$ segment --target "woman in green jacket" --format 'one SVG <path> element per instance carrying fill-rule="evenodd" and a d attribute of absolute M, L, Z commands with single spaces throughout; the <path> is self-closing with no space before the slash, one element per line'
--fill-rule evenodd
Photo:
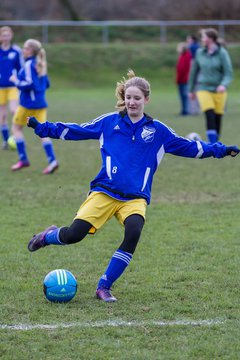
<path fill-rule="evenodd" d="M 209 142 L 214 143 L 218 141 L 220 134 L 222 117 L 225 109 L 227 97 L 227 89 L 232 80 L 232 75 L 233 73 L 231 60 L 227 50 L 218 42 L 218 34 L 216 30 L 211 28 L 206 29 L 201 29 L 201 35 L 202 47 L 198 49 L 191 71 L 189 84 L 190 98 L 193 99 L 197 96 L 201 109 L 205 113 L 206 121 L 206 135 Z M 193 91 L 197 81 L 197 88 L 196 95 Z"/>

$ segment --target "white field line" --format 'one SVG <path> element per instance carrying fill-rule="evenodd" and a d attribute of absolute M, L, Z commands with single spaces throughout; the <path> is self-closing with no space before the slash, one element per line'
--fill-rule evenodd
<path fill-rule="evenodd" d="M 226 321 L 218 320 L 211 319 L 209 320 L 184 320 L 162 321 L 151 320 L 141 321 L 134 321 L 114 320 L 110 320 L 91 322 L 77 322 L 69 323 L 47 324 L 18 324 L 8 325 L 0 324 L 0 330 L 20 330 L 25 331 L 37 329 L 42 330 L 54 330 L 64 328 L 90 328 L 113 327 L 131 327 L 154 326 L 158 327 L 181 326 L 211 326 L 223 324 Z"/>

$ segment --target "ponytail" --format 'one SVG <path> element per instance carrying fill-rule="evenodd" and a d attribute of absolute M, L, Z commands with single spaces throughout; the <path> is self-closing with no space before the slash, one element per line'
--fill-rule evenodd
<path fill-rule="evenodd" d="M 47 67 L 46 52 L 42 45 L 38 40 L 32 39 L 28 39 L 25 43 L 26 45 L 32 49 L 32 53 L 36 58 L 36 69 L 39 76 L 43 76 L 47 74 Z"/>
<path fill-rule="evenodd" d="M 37 56 L 37 62 L 36 67 L 37 71 L 40 76 L 43 76 L 47 74 L 47 66 L 46 53 L 44 48 L 40 48 L 38 53 Z"/>

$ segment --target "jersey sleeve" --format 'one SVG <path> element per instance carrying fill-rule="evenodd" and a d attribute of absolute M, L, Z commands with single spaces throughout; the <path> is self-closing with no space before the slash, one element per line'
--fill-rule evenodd
<path fill-rule="evenodd" d="M 193 92 L 196 84 L 197 78 L 198 75 L 200 70 L 199 65 L 197 59 L 198 52 L 201 50 L 199 49 L 198 48 L 195 59 L 193 61 L 190 69 L 189 82 L 189 92 Z"/>
<path fill-rule="evenodd" d="M 24 79 L 18 79 L 15 84 L 19 90 L 25 90 L 25 91 L 34 89 L 36 80 L 37 78 L 37 73 L 32 64 L 32 61 L 27 61 L 24 65 L 24 72 L 25 74 Z"/>
<path fill-rule="evenodd" d="M 20 69 L 24 67 L 24 59 L 22 53 L 21 48 L 15 44 L 14 45 L 13 43 L 12 48 L 14 51 L 16 55 L 14 59 L 14 71 L 15 69 L 18 73 L 20 70 Z"/>
<path fill-rule="evenodd" d="M 180 136 L 175 133 L 171 128 L 165 127 L 164 136 L 165 140 L 164 141 L 164 148 L 166 153 L 170 153 L 178 156 L 192 158 L 199 158 L 201 159 L 210 157 L 219 158 L 224 158 L 227 154 L 227 150 L 226 145 L 220 143 L 209 144 L 203 141 L 193 141 Z"/>
<path fill-rule="evenodd" d="M 222 70 L 223 75 L 221 83 L 222 86 L 228 87 L 232 80 L 233 76 L 233 71 L 231 59 L 227 51 L 225 51 L 227 50 L 222 48 L 221 50 L 222 64 L 223 72 Z"/>
<path fill-rule="evenodd" d="M 22 53 L 20 49 L 20 48 L 15 49 L 17 50 L 16 66 L 16 70 L 19 71 L 20 71 L 20 70 L 24 65 L 24 61 Z"/>
<path fill-rule="evenodd" d="M 46 89 L 49 89 L 51 85 L 51 83 L 48 76 L 46 74 Z"/>
<path fill-rule="evenodd" d="M 104 119 L 100 119 L 99 121 L 93 120 L 90 122 L 81 124 L 73 123 L 65 123 L 59 122 L 55 123 L 47 122 L 40 124 L 39 123 L 35 129 L 35 134 L 42 138 L 48 137 L 57 139 L 79 141 L 77 140 L 99 139 L 103 131 L 104 123 Z"/>

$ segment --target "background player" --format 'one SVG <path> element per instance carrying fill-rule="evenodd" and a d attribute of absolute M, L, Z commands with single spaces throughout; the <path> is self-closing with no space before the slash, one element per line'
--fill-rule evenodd
<path fill-rule="evenodd" d="M 0 27 L 0 125 L 3 142 L 2 148 L 7 150 L 8 145 L 7 141 L 9 136 L 8 115 L 8 104 L 9 106 L 9 111 L 13 117 L 18 105 L 18 100 L 19 96 L 18 91 L 13 82 L 9 80 L 12 74 L 16 74 L 21 68 L 23 64 L 21 49 L 17 46 L 12 43 L 13 36 L 13 32 L 11 28 L 7 26 Z"/>
<path fill-rule="evenodd" d="M 47 73 L 47 68 L 46 53 L 39 41 L 34 39 L 29 39 L 24 43 L 23 50 L 23 54 L 25 61 L 24 67 L 19 72 L 17 75 L 12 75 L 10 79 L 21 92 L 20 95 L 20 104 L 18 107 L 13 119 L 12 131 L 15 138 L 19 157 L 19 161 L 11 167 L 14 172 L 30 165 L 26 150 L 26 146 L 22 128 L 27 124 L 27 117 L 32 116 L 36 116 L 41 123 L 46 122 L 47 112 L 47 102 L 45 98 L 45 94 L 50 85 Z M 54 172 L 58 167 L 58 163 L 55 156 L 52 143 L 50 139 L 45 137 L 42 141 L 43 148 L 45 151 L 48 162 L 48 166 L 43 171 L 44 174 L 49 174 Z"/>

